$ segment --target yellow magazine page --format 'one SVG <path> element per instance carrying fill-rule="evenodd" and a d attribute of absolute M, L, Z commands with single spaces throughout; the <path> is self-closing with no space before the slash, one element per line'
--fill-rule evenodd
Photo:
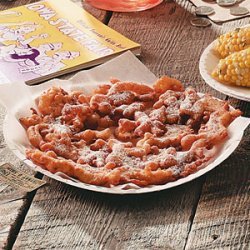
<path fill-rule="evenodd" d="M 50 0 L 48 1 L 42 1 L 0 12 L 0 83 L 8 81 L 28 81 L 51 75 L 58 75 L 58 72 L 63 72 L 72 70 L 94 64 L 90 62 L 98 63 L 98 59 L 102 59 L 129 49 L 138 48 L 141 46 L 103 24 L 92 16 L 87 12 L 76 5 L 69 0 Z"/>

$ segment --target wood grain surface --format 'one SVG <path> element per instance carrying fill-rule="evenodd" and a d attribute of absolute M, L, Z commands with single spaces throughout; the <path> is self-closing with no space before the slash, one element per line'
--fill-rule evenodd
<path fill-rule="evenodd" d="M 0 192 L 0 249 L 4 248 L 8 242 L 12 242 L 12 238 L 11 234 L 16 234 L 16 229 L 20 224 L 20 220 L 23 221 L 23 209 L 27 200 L 26 193 L 17 192 L 8 187 Z M 23 171 L 32 175 L 34 172 L 24 165 L 20 163 L 20 161 L 14 156 L 12 152 L 7 146 L 4 140 L 2 129 L 5 113 L 4 108 L 0 106 L 0 161 L 0 165 L 1 165 L 7 162 L 11 162 L 14 165 L 23 170 Z"/>
<path fill-rule="evenodd" d="M 203 29 L 191 26 L 189 21 L 193 16 L 194 7 L 186 1 L 169 1 L 155 8 L 155 11 L 148 11 L 137 14 L 126 14 L 125 18 L 123 14 L 114 13 L 110 21 L 109 25 L 132 39 L 136 40 L 140 43 L 144 44 L 141 59 L 155 74 L 159 75 L 168 74 L 177 78 L 186 83 L 186 85 L 191 84 L 202 92 L 208 92 L 221 98 L 228 98 L 205 85 L 198 71 L 198 64 L 200 56 L 203 51 L 218 35 L 238 27 L 249 23 L 249 18 L 223 24 L 219 26 L 214 24 L 211 27 Z M 185 249 L 249 249 L 250 245 L 249 239 L 250 229 L 250 225 L 249 221 L 250 215 L 249 183 L 250 175 L 249 167 L 250 161 L 250 129 L 248 129 L 244 135 L 244 139 L 234 154 L 226 161 L 206 176 L 203 188 L 200 194 L 200 199 L 190 231 Z M 241 108 L 245 116 L 250 116 L 250 104 L 233 98 L 229 98 L 230 104 L 236 107 Z"/>
<path fill-rule="evenodd" d="M 44 177 L 48 185 L 40 189 L 32 196 L 17 201 L 8 207 L 0 206 L 0 221 L 4 220 L 5 229 L 0 232 L 0 244 L 6 248 L 21 249 L 145 249 L 250 249 L 249 197 L 250 129 L 244 134 L 244 139 L 232 156 L 210 173 L 190 183 L 165 191 L 137 196 L 126 196 L 106 195 L 77 189 Z M 223 99 L 228 99 L 233 106 L 240 107 L 246 116 L 250 116 L 250 108 L 249 103 L 230 98 L 212 89 L 206 85 L 199 74 L 198 67 L 199 58 L 204 48 L 220 34 L 249 22 L 249 18 L 227 23 L 219 26 L 214 24 L 204 29 L 191 26 L 189 20 L 193 17 L 194 7 L 187 1 L 166 1 L 154 9 L 137 13 L 107 13 L 96 10 L 84 4 L 85 8 L 108 25 L 133 40 L 142 44 L 142 52 L 140 59 L 154 73 L 159 76 L 166 74 L 178 78 L 187 85 L 191 84 L 202 92 L 207 92 Z M 0 144 L 0 150 L 7 150 L 5 144 Z M 19 228 L 15 226 L 15 221 L 19 221 Z M 15 158 L 8 160 L 18 163 Z M 25 1 L 17 1 L 16 4 L 21 4 Z M 5 7 L 0 2 L 1 9 Z M 11 235 L 11 231 L 18 235 Z M 0 151 L 1 156 L 5 154 Z"/>
<path fill-rule="evenodd" d="M 186 249 L 249 249 L 250 243 L 250 224 L 249 220 L 250 216 L 250 198 L 249 194 L 250 174 L 249 168 L 250 158 L 250 129 L 247 130 L 241 143 L 237 150 L 222 164 L 207 175 L 205 183 L 202 189 L 201 196 L 196 212 L 186 247 Z"/>
<path fill-rule="evenodd" d="M 16 237 L 22 224 L 32 201 L 35 192 L 30 194 L 18 192 L 8 187 L 0 193 L 0 249 L 10 249 L 14 243 Z M 5 113 L 5 109 L 0 105 L 0 165 L 8 162 L 21 169 L 25 172 L 34 176 L 35 172 L 31 170 L 25 165 L 20 162 L 9 149 L 5 143 L 2 130 Z M 85 9 L 101 21 L 105 22 L 109 15 L 105 11 L 101 11 L 93 8 L 80 0 L 73 0 L 76 4 Z M 20 0 L 18 1 L 0 1 L 0 10 L 11 8 L 38 1 L 34 0 L 29 1 L 25 0 Z M 72 74 L 70 74 L 61 78 L 67 78 Z"/>
<path fill-rule="evenodd" d="M 250 164 L 250 126 L 245 131 L 242 141 L 234 153 L 218 167 L 207 174 L 205 182 L 202 189 L 201 195 L 186 246 L 186 249 L 249 249 L 250 245 L 250 189 L 250 172 L 249 168 Z M 245 117 L 250 117 L 250 103 L 238 100 L 233 98 L 229 98 L 229 103 L 233 106 L 241 109 Z"/>
<path fill-rule="evenodd" d="M 189 226 L 189 219 L 199 188 L 199 182 L 195 182 L 185 185 L 185 191 L 182 187 L 159 193 L 137 196 L 123 196 L 105 195 L 77 189 L 46 178 L 50 185 L 39 190 L 36 195 L 15 243 L 14 249 L 49 249 L 57 247 L 61 249 L 169 249 L 183 249 Z"/>

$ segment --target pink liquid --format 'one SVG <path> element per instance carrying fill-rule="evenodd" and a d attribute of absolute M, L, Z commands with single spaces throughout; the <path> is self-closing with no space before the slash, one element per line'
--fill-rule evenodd
<path fill-rule="evenodd" d="M 86 2 L 95 7 L 101 9 L 113 11 L 122 12 L 127 12 L 140 11 L 148 9 L 153 7 L 161 3 L 164 0 L 86 0 Z"/>

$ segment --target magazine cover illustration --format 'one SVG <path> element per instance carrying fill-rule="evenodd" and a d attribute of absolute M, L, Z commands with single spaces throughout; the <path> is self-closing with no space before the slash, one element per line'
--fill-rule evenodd
<path fill-rule="evenodd" d="M 51 0 L 49 1 L 43 1 L 23 6 L 0 12 L 0 67 L 1 71 L 0 75 L 1 83 L 6 82 L 24 81 L 27 82 L 34 79 L 42 79 L 46 76 L 53 76 L 59 72 L 64 73 L 83 68 L 83 66 L 88 67 L 88 63 L 120 52 L 135 47 L 140 46 L 101 23 L 85 11 L 69 1 L 64 1 L 63 7 L 60 0 Z"/>

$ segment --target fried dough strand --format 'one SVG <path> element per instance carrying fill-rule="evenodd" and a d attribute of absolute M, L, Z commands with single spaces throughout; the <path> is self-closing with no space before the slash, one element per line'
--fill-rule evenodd
<path fill-rule="evenodd" d="M 216 146 L 228 137 L 227 128 L 235 118 L 241 115 L 241 111 L 230 108 L 227 102 L 219 100 L 209 95 L 200 95 L 191 87 L 184 89 L 183 85 L 177 80 L 164 76 L 155 82 L 153 87 L 141 83 L 123 82 L 115 78 L 109 83 L 105 83 L 96 89 L 92 95 L 88 96 L 81 91 L 76 91 L 69 93 L 58 87 L 53 87 L 42 93 L 38 100 L 37 111 L 33 109 L 30 117 L 20 117 L 20 122 L 26 130 L 28 138 L 33 148 L 27 149 L 26 155 L 31 161 L 53 173 L 62 172 L 85 183 L 101 186 L 110 187 L 127 183 L 133 183 L 139 186 L 158 185 L 179 179 L 197 171 L 206 165 L 216 155 Z"/>

